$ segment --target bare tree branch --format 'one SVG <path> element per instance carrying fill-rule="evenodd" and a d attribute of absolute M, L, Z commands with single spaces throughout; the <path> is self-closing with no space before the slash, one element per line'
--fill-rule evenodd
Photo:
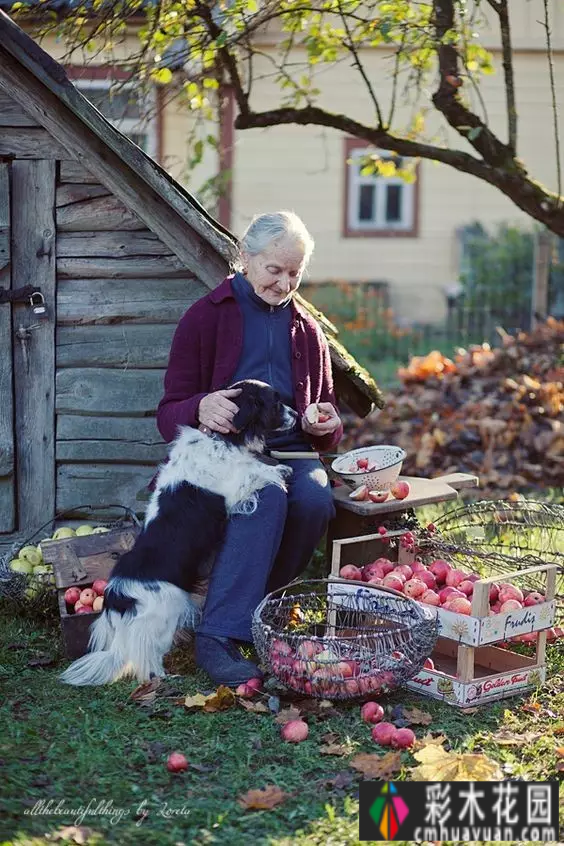
<path fill-rule="evenodd" d="M 513 154 L 510 147 L 502 143 L 480 118 L 467 108 L 458 94 L 458 88 L 461 83 L 458 67 L 459 58 L 457 48 L 445 38 L 455 27 L 454 0 L 433 0 L 434 21 L 436 38 L 436 47 L 439 64 L 440 80 L 439 88 L 432 98 L 433 104 L 444 116 L 450 125 L 458 131 L 480 154 L 486 162 L 494 166 L 516 166 Z"/>
<path fill-rule="evenodd" d="M 383 116 L 377 99 L 374 90 L 370 81 L 360 60 L 359 54 L 354 44 L 347 17 L 343 11 L 341 2 L 339 2 L 339 13 L 347 34 L 349 43 L 345 43 L 345 47 L 350 51 L 353 56 L 355 64 L 364 81 L 371 98 L 376 111 L 379 128 L 383 126 Z"/>
<path fill-rule="evenodd" d="M 517 148 L 517 112 L 515 96 L 515 85 L 514 78 L 510 23 L 509 18 L 508 0 L 486 0 L 499 16 L 502 48 L 502 63 L 504 72 L 508 125 L 508 144 L 515 156 Z"/>
<path fill-rule="evenodd" d="M 557 191 L 560 204 L 562 201 L 562 176 L 560 154 L 560 140 L 558 124 L 558 116 L 555 83 L 550 24 L 549 19 L 548 0 L 543 0 L 544 4 L 544 25 L 546 33 L 547 47 L 547 55 L 549 68 L 553 118 L 555 142 L 556 163 L 557 173 Z"/>

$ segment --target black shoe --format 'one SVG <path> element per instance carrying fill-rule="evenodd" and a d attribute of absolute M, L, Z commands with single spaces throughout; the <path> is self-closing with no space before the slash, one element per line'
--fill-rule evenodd
<path fill-rule="evenodd" d="M 197 666 L 205 671 L 215 683 L 232 687 L 246 682 L 252 678 L 262 678 L 263 674 L 255 664 L 243 658 L 230 638 L 200 634 L 196 634 L 195 643 L 195 654 Z"/>

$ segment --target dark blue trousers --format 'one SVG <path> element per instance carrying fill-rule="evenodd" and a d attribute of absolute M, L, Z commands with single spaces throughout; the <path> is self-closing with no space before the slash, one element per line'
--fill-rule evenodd
<path fill-rule="evenodd" d="M 252 642 L 251 619 L 254 610 L 267 593 L 285 585 L 303 572 L 335 513 L 329 480 L 321 462 L 317 460 L 298 459 L 285 462 L 294 471 L 288 482 L 288 493 L 271 484 L 260 492 L 257 510 L 252 515 L 235 515 L 230 518 L 225 542 L 215 562 L 210 581 L 202 619 L 197 631 L 202 634 L 217 635 Z"/>

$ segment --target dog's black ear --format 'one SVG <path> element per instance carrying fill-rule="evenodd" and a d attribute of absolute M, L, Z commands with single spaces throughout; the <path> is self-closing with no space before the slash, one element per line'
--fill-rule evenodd
<path fill-rule="evenodd" d="M 256 399 L 248 395 L 242 394 L 233 400 L 239 405 L 239 410 L 235 415 L 233 419 L 233 425 L 237 431 L 243 431 L 256 417 L 258 409 L 258 405 Z"/>

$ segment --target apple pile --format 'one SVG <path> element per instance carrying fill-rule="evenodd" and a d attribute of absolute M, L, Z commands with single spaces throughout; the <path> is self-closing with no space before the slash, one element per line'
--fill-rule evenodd
<path fill-rule="evenodd" d="M 328 697 L 335 696 L 356 696 L 369 694 L 382 693 L 396 684 L 394 672 L 378 669 L 368 657 L 365 661 L 340 657 L 321 642 L 313 639 L 303 639 L 294 650 L 290 644 L 279 639 L 273 639 L 270 649 L 270 663 L 273 674 L 288 687 L 308 695 Z"/>
<path fill-rule="evenodd" d="M 91 587 L 85 587 L 71 586 L 65 592 L 64 597 L 68 614 L 93 613 L 101 612 L 103 609 L 103 596 L 108 583 L 105 579 L 96 579 Z"/>
<path fill-rule="evenodd" d="M 341 578 L 365 582 L 394 589 L 419 602 L 464 615 L 470 615 L 474 584 L 481 578 L 478 574 L 457 569 L 449 562 L 443 559 L 436 559 L 427 566 L 422 561 L 416 560 L 409 564 L 397 564 L 382 556 L 361 568 L 349 563 L 341 568 L 339 574 Z M 545 595 L 537 590 L 525 591 L 507 582 L 491 583 L 489 592 L 490 606 L 490 615 L 518 610 L 545 602 Z M 413 535 L 406 533 L 402 538 L 402 542 L 409 535 L 406 542 L 410 543 Z"/>

